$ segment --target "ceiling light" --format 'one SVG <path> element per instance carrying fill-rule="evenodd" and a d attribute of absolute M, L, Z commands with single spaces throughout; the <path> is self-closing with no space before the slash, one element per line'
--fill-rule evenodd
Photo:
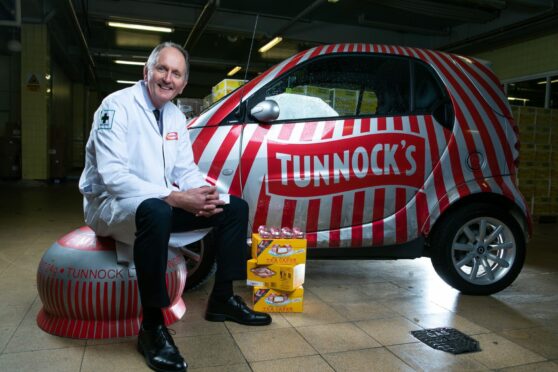
<path fill-rule="evenodd" d="M 536 84 L 542 85 L 546 84 L 546 80 L 542 81 L 541 81 Z M 556 80 L 552 80 L 549 82 L 554 83 L 558 82 L 558 79 L 554 79 Z"/>
<path fill-rule="evenodd" d="M 117 80 L 116 82 L 120 84 L 133 84 L 137 83 L 137 81 L 121 80 Z"/>
<path fill-rule="evenodd" d="M 282 37 L 277 36 L 269 42 L 260 48 L 259 51 L 260 53 L 264 53 L 266 52 L 282 41 Z"/>
<path fill-rule="evenodd" d="M 328 0 L 329 3 L 336 3 L 340 0 Z"/>
<path fill-rule="evenodd" d="M 115 60 L 113 61 L 117 64 L 132 65 L 144 66 L 145 64 L 145 62 L 140 61 L 122 60 Z"/>
<path fill-rule="evenodd" d="M 237 73 L 237 72 L 241 70 L 241 67 L 240 66 L 236 66 L 227 73 L 227 76 L 232 76 Z"/>
<path fill-rule="evenodd" d="M 529 101 L 531 100 L 529 99 L 513 97 L 507 97 L 509 101 L 523 101 L 521 102 L 525 103 Z"/>
<path fill-rule="evenodd" d="M 149 25 L 131 24 L 129 23 L 115 22 L 110 21 L 106 24 L 111 27 L 130 29 L 139 30 L 149 31 L 160 32 L 170 33 L 174 31 L 173 28 L 168 27 L 150 26 Z"/>

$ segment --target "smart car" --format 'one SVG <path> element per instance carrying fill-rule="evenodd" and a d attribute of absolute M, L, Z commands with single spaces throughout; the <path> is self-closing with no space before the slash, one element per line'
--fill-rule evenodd
<path fill-rule="evenodd" d="M 217 186 L 220 192 L 242 196 L 250 205 L 249 234 L 261 225 L 299 227 L 306 231 L 309 258 L 395 259 L 429 257 L 437 273 L 450 285 L 466 294 L 492 294 L 509 286 L 519 274 L 524 262 L 531 223 L 525 201 L 516 184 L 520 145 L 517 128 L 501 84 L 489 67 L 475 59 L 432 50 L 375 44 L 337 44 L 320 46 L 297 54 L 276 65 L 214 104 L 188 124 L 195 159 L 209 182 Z M 210 233 L 195 247 L 191 247 L 191 272 L 188 285 L 193 287 L 209 275 L 214 264 L 212 237 Z"/>

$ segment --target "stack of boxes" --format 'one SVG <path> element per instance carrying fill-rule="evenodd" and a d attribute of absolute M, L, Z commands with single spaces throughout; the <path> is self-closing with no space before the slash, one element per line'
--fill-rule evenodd
<path fill-rule="evenodd" d="M 519 169 L 518 173 L 519 187 L 529 206 L 531 212 L 535 217 L 558 216 L 558 110 L 532 107 L 512 106 L 512 113 L 519 128 L 521 145 Z"/>
<path fill-rule="evenodd" d="M 359 100 L 359 91 L 355 90 L 336 88 L 326 88 L 307 85 L 286 89 L 286 93 L 300 94 L 320 98 L 334 109 L 340 116 L 347 115 L 355 115 Z M 364 91 L 360 108 L 360 114 L 375 114 L 377 107 L 377 98 L 375 92 L 371 91 Z"/>
<path fill-rule="evenodd" d="M 270 312 L 303 312 L 303 296 L 304 290 L 302 286 L 305 274 L 306 250 L 307 241 L 303 238 L 263 237 L 259 233 L 252 234 L 252 259 L 248 260 L 247 267 L 247 284 L 253 287 L 253 309 L 257 311 Z"/>
<path fill-rule="evenodd" d="M 247 81 L 239 79 L 225 79 L 212 87 L 212 102 L 215 102 L 223 97 L 229 93 L 235 90 L 241 86 Z"/>

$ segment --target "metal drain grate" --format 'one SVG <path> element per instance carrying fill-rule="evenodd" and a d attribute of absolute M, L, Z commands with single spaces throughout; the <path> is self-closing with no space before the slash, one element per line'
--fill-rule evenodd
<path fill-rule="evenodd" d="M 435 349 L 440 350 L 454 354 L 458 354 L 481 351 L 480 346 L 478 341 L 453 328 L 443 328 L 428 329 L 416 331 L 412 331 L 411 334 L 420 341 Z"/>

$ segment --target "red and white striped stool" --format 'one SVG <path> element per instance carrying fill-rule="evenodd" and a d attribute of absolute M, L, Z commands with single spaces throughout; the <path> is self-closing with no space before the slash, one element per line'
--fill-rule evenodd
<path fill-rule="evenodd" d="M 47 333 L 65 337 L 98 339 L 138 335 L 142 314 L 134 263 L 127 266 L 117 264 L 114 239 L 98 237 L 89 227 L 81 227 L 62 237 L 45 252 L 39 265 L 37 276 L 37 287 L 43 306 L 37 317 L 38 326 Z M 184 315 L 186 307 L 182 298 L 187 276 L 185 258 L 173 248 L 169 248 L 169 253 L 166 276 L 167 288 L 171 305 L 163 310 L 166 325 L 174 323 Z"/>

